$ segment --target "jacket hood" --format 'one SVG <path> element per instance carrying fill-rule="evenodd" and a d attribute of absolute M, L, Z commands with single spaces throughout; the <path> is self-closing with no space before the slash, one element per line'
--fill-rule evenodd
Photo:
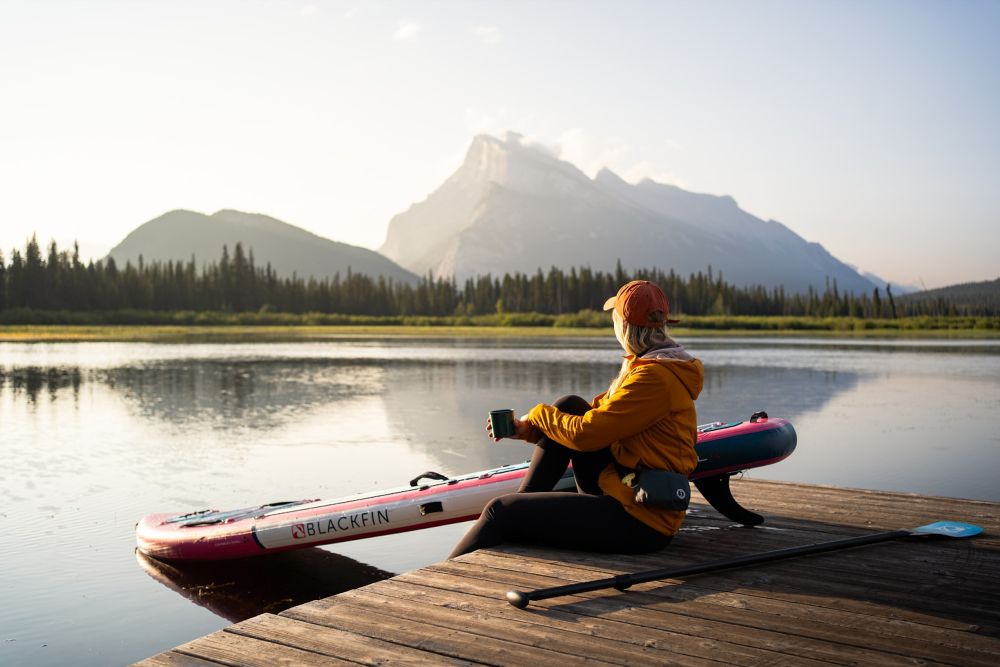
<path fill-rule="evenodd" d="M 653 346 L 641 355 L 638 359 L 644 362 L 659 363 L 672 372 L 680 381 L 688 391 L 693 399 L 697 399 L 703 387 L 704 373 L 702 362 L 688 353 L 681 344 L 669 339 L 667 342 Z"/>

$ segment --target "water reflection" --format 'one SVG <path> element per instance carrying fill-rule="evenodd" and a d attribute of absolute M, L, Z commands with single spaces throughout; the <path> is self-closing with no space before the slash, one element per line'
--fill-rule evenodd
<path fill-rule="evenodd" d="M 754 411 L 765 410 L 770 414 L 794 420 L 807 413 L 820 411 L 839 395 L 857 390 L 861 379 L 860 373 L 849 371 L 837 371 L 780 367 L 755 367 L 728 364 L 711 366 L 706 370 L 705 387 L 696 404 L 699 420 L 703 423 L 736 419 L 747 419 Z"/>
<path fill-rule="evenodd" d="M 77 400 L 82 384 L 94 381 L 121 396 L 143 422 L 160 422 L 184 428 L 241 429 L 260 433 L 276 430 L 314 414 L 321 414 L 335 404 L 367 397 L 381 403 L 390 433 L 414 447 L 459 467 L 452 472 L 509 462 L 510 455 L 496 456 L 482 448 L 485 441 L 479 439 L 482 418 L 489 410 L 507 406 L 524 413 L 537 402 L 550 402 L 564 394 L 579 394 L 589 399 L 604 390 L 617 371 L 616 355 L 610 354 L 602 361 L 544 363 L 514 358 L 452 361 L 409 359 L 302 359 L 166 360 L 100 369 L 73 367 L 17 367 L 0 370 L 0 390 L 24 396 L 33 404 L 44 394 L 52 400 L 65 393 Z M 700 422 L 743 418 L 760 409 L 792 419 L 819 410 L 839 394 L 856 390 L 861 374 L 852 370 L 836 371 L 794 366 L 753 366 L 727 363 L 707 365 L 705 386 L 697 405 Z M 507 443 L 500 445 L 501 452 L 510 450 Z"/>
<path fill-rule="evenodd" d="M 17 367 L 6 369 L 0 368 L 0 390 L 8 388 L 15 394 L 23 394 L 29 402 L 35 403 L 43 392 L 47 393 L 51 400 L 55 400 L 60 391 L 69 389 L 76 399 L 79 394 L 80 387 L 83 381 L 83 374 L 80 368 L 74 367 Z"/>
<path fill-rule="evenodd" d="M 249 429 L 272 429 L 328 403 L 351 397 L 374 395 L 384 385 L 384 371 L 375 364 L 360 365 L 333 360 L 293 360 L 178 361 L 119 367 L 100 371 L 96 374 L 101 382 L 122 395 L 143 417 L 168 422 L 188 424 L 197 423 L 225 429 L 237 424 Z"/>
<path fill-rule="evenodd" d="M 199 563 L 167 562 L 151 558 L 136 550 L 136 560 L 145 573 L 158 582 L 190 601 L 233 623 L 264 613 L 278 613 L 294 606 L 390 578 L 392 574 L 344 556 L 317 548 L 311 548 L 299 551 L 266 555 L 243 560 Z"/>

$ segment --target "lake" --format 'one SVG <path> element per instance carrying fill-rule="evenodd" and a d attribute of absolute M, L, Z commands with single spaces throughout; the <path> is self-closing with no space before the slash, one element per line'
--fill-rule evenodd
<path fill-rule="evenodd" d="M 183 344 L 110 343 L 0 344 L 0 665 L 124 665 L 216 630 L 236 620 L 349 589 L 443 559 L 468 525 L 450 526 L 231 563 L 185 566 L 161 564 L 135 554 L 133 524 L 145 513 L 235 508 L 288 499 L 326 498 L 401 485 L 427 469 L 456 475 L 527 459 L 530 449 L 520 442 L 491 443 L 482 427 L 491 408 L 511 407 L 520 412 L 569 392 L 590 398 L 604 390 L 617 369 L 621 354 L 613 339 L 339 339 L 295 343 Z M 682 342 L 706 364 L 706 386 L 697 404 L 700 423 L 746 419 L 757 409 L 792 420 L 798 434 L 798 449 L 786 462 L 748 472 L 751 477 L 1000 501 L 1000 343 L 993 341 L 921 341 L 693 338 Z"/>

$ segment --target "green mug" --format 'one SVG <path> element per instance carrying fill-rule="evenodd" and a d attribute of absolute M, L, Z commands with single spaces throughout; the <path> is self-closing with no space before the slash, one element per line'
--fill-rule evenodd
<path fill-rule="evenodd" d="M 514 424 L 514 417 L 512 409 L 501 409 L 499 410 L 494 410 L 489 413 L 489 417 L 494 438 L 503 438 L 513 436 L 516 432 Z"/>

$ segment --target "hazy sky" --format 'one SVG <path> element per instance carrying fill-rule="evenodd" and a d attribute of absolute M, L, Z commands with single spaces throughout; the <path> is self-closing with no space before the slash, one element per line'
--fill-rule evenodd
<path fill-rule="evenodd" d="M 338 241 L 378 248 L 391 216 L 425 197 L 459 165 L 474 134 L 512 130 L 553 148 L 591 175 L 606 165 L 631 182 L 647 177 L 700 192 L 731 195 L 752 215 L 781 221 L 810 241 L 819 242 L 840 259 L 895 282 L 933 286 L 1000 277 L 1000 2 L 838 1 L 738 2 L 514 2 L 137 1 L 0 1 L 0 246 L 6 255 L 35 231 L 42 242 L 79 240 L 84 254 L 99 257 L 138 225 L 176 207 L 211 213 L 223 207 L 265 213 Z"/>

